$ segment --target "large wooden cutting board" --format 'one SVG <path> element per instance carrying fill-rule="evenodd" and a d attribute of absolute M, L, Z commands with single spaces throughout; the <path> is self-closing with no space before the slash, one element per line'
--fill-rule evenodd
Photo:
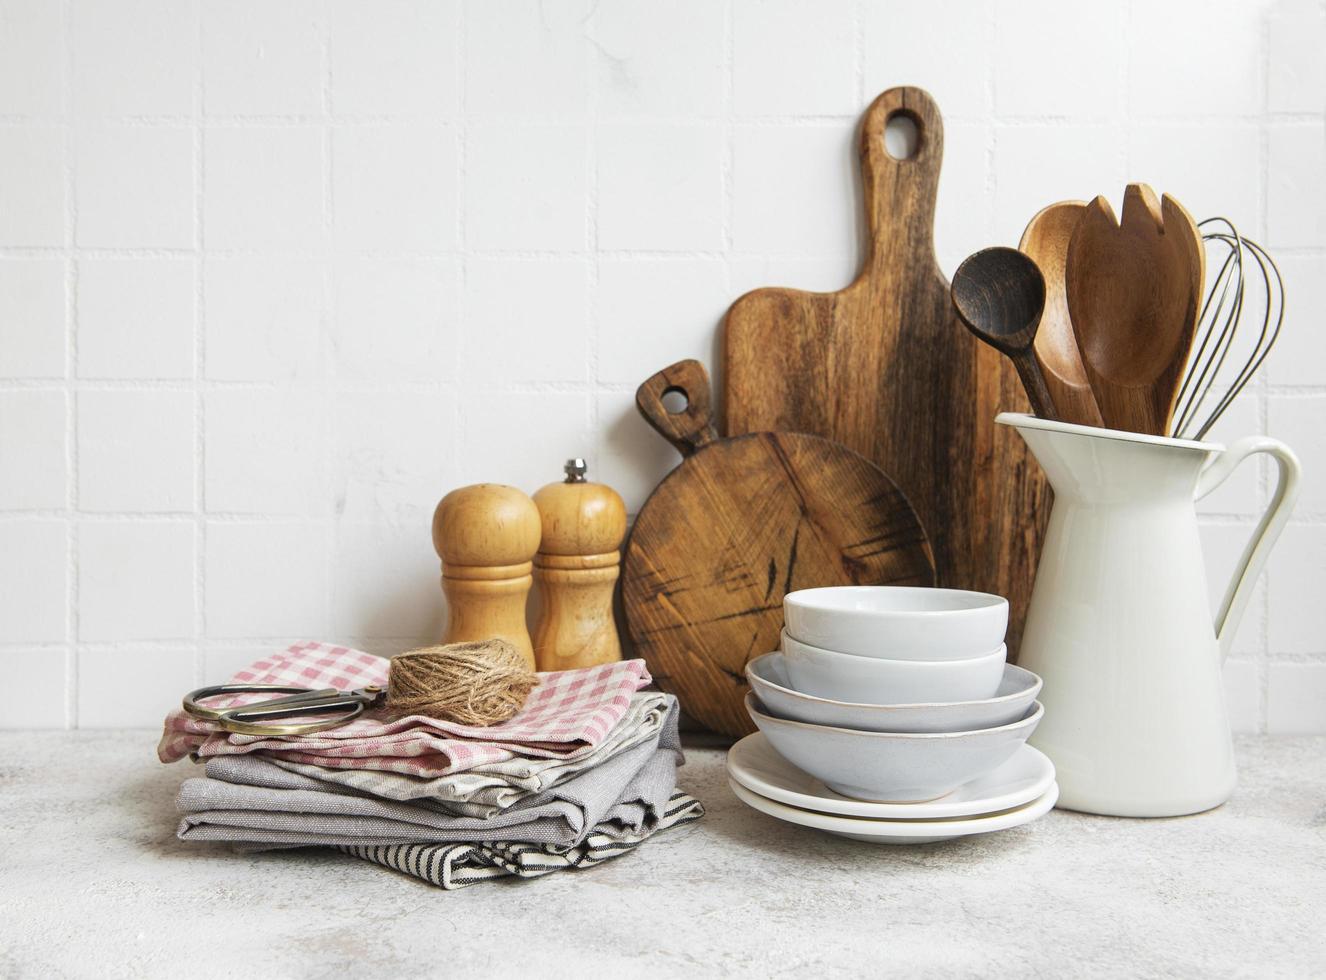
<path fill-rule="evenodd" d="M 743 671 L 747 660 L 778 648 L 784 594 L 795 589 L 842 584 L 933 585 L 934 573 L 924 531 L 906 497 L 880 469 L 856 453 L 814 435 L 780 432 L 719 439 L 713 426 L 708 377 L 699 362 L 689 359 L 663 370 L 641 385 L 636 402 L 647 421 L 687 457 L 660 484 L 640 511 L 627 545 L 622 572 L 623 611 L 631 637 L 661 688 L 677 694 L 684 709 L 707 727 L 736 737 L 754 729 L 742 703 L 747 687 Z M 669 391 L 686 397 L 686 409 L 670 413 L 662 400 Z"/>
<path fill-rule="evenodd" d="M 876 463 L 895 480 L 916 509 L 929 536 L 941 585 L 998 593 L 1010 599 L 1009 651 L 1014 654 L 1030 594 L 1050 499 L 1043 476 L 1015 432 L 992 421 L 1000 410 L 1027 411 L 1027 403 L 1011 363 L 963 329 L 952 307 L 948 284 L 933 254 L 933 218 L 943 147 L 942 118 L 933 100 L 921 89 L 905 87 L 886 90 L 866 111 L 860 133 L 860 155 L 869 238 L 868 252 L 857 280 L 839 292 L 821 294 L 783 288 L 762 288 L 738 298 L 726 316 L 724 346 L 726 387 L 725 412 L 727 435 L 773 430 L 814 433 L 845 445 Z M 895 114 L 909 118 L 919 130 L 916 151 L 907 160 L 894 159 L 884 147 L 884 128 Z"/>

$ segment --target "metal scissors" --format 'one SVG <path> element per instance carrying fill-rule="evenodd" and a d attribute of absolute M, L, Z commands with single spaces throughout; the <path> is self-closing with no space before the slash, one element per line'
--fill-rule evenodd
<path fill-rule="evenodd" d="M 259 684 L 224 684 L 198 688 L 183 698 L 183 709 L 190 715 L 215 722 L 226 732 L 255 735 L 297 735 L 326 730 L 343 725 L 381 702 L 386 697 L 383 687 L 369 686 L 351 691 L 328 688 L 317 690 L 294 686 Z M 199 703 L 207 698 L 248 693 L 267 693 L 287 696 L 235 706 L 214 708 Z M 329 719 L 301 723 L 269 724 L 265 720 L 332 715 Z"/>

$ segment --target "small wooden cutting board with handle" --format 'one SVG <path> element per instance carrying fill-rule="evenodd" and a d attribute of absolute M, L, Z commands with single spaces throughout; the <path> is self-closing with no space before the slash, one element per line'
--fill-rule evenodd
<path fill-rule="evenodd" d="M 747 689 L 743 671 L 747 660 L 778 648 L 784 594 L 797 589 L 833 585 L 933 585 L 934 572 L 925 532 L 907 499 L 886 474 L 860 455 L 814 435 L 769 431 L 720 440 L 713 426 L 708 376 L 698 361 L 687 359 L 652 376 L 637 391 L 637 405 L 647 421 L 686 457 L 658 486 L 640 511 L 627 544 L 622 573 L 623 610 L 632 640 L 661 688 L 678 694 L 682 707 L 700 723 L 734 737 L 754 730 L 742 703 Z M 685 409 L 670 413 L 662 399 L 668 392 L 679 392 L 687 401 Z"/>
<path fill-rule="evenodd" d="M 1015 651 L 1032 586 L 1049 500 L 1044 477 L 1013 430 L 993 423 L 998 412 L 1028 410 L 1015 370 L 997 351 L 976 339 L 959 324 L 933 250 L 933 217 L 943 149 L 943 123 L 935 102 L 920 88 L 903 87 L 887 90 L 866 110 L 860 135 L 860 155 L 869 238 L 868 253 L 856 281 L 834 294 L 782 288 L 762 288 L 737 299 L 726 316 L 724 346 L 726 387 L 725 416 L 728 435 L 768 430 L 807 432 L 823 436 L 857 451 L 889 473 L 916 508 L 931 541 L 940 585 L 998 593 L 1010 599 L 1009 651 Z M 884 147 L 887 121 L 899 115 L 911 120 L 919 133 L 914 154 L 896 160 Z"/>

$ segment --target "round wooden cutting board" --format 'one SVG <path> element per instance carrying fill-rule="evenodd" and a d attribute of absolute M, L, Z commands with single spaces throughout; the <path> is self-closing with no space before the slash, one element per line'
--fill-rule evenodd
<path fill-rule="evenodd" d="M 909 501 L 884 472 L 859 454 L 819 437 L 800 433 L 762 432 L 719 440 L 713 427 L 709 381 L 701 363 L 687 359 L 652 376 L 637 391 L 637 405 L 647 421 L 687 458 L 659 484 L 640 512 L 627 545 L 623 571 L 623 606 L 630 635 L 661 688 L 677 694 L 684 709 L 701 724 L 734 737 L 754 730 L 742 703 L 747 687 L 743 672 L 746 661 L 777 648 L 783 623 L 782 596 L 793 590 L 830 585 L 934 585 L 934 569 L 927 537 Z M 663 406 L 663 396 L 672 391 L 686 397 L 686 407 L 673 413 Z"/>

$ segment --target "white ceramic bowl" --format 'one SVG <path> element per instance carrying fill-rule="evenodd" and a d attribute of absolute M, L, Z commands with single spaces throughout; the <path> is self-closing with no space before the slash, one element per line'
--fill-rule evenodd
<path fill-rule="evenodd" d="M 782 650 L 790 685 L 794 691 L 822 698 L 858 704 L 895 705 L 984 700 L 995 695 L 1001 681 L 1006 657 L 1006 647 L 1001 644 L 982 655 L 971 659 L 944 661 L 897 660 L 855 656 L 822 649 L 796 640 L 784 629 L 781 636 Z"/>
<path fill-rule="evenodd" d="M 1041 689 L 1041 679 L 1033 673 L 1015 665 L 1005 664 L 1001 681 L 992 698 L 979 700 L 926 704 L 862 704 L 822 698 L 792 690 L 782 653 L 774 652 L 752 660 L 746 666 L 745 675 L 762 704 L 776 717 L 814 724 L 868 731 L 904 733 L 936 733 L 970 731 L 1009 724 L 1023 717 Z"/>
<path fill-rule="evenodd" d="M 744 702 L 751 717 L 778 753 L 802 771 L 821 780 L 833 791 L 850 798 L 886 802 L 919 802 L 937 799 L 1002 764 L 1015 753 L 1035 729 L 1043 714 L 1043 707 L 1036 701 L 1023 718 L 1007 726 L 957 733 L 916 734 L 865 732 L 774 718 L 751 691 Z"/>
<path fill-rule="evenodd" d="M 1008 601 L 1002 597 L 986 593 L 935 588 L 876 586 L 845 586 L 793 591 L 784 597 L 785 626 L 790 635 L 801 642 L 840 653 L 897 660 L 960 660 L 974 658 L 995 648 L 1004 640 L 1008 619 Z"/>

